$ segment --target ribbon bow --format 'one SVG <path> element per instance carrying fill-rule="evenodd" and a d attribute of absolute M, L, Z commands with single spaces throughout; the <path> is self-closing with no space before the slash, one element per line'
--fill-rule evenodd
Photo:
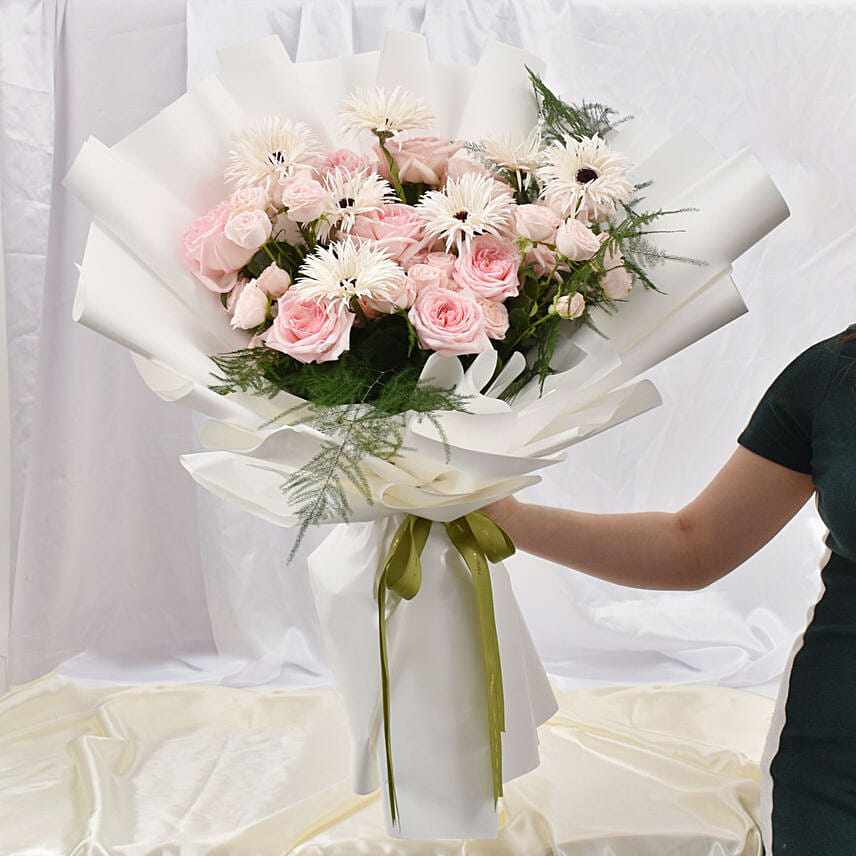
<path fill-rule="evenodd" d="M 474 511 L 445 524 L 447 534 L 469 568 L 472 577 L 476 599 L 483 660 L 485 666 L 489 739 L 495 805 L 502 793 L 502 755 L 501 734 L 504 730 L 504 701 L 500 657 L 488 560 L 495 563 L 511 556 L 516 550 L 508 534 L 494 521 L 482 512 Z M 391 751 L 390 700 L 385 608 L 387 588 L 408 601 L 418 593 L 422 579 L 421 555 L 430 532 L 432 521 L 415 515 L 407 515 L 393 536 L 378 586 L 379 632 L 382 702 L 387 773 L 387 784 L 392 822 L 397 823 L 398 810 Z"/>

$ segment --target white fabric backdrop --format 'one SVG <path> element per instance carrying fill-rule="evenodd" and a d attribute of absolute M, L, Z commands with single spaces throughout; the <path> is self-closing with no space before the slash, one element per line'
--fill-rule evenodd
<path fill-rule="evenodd" d="M 192 415 L 149 394 L 122 350 L 70 321 L 71 302 L 88 219 L 86 211 L 57 184 L 89 132 L 110 145 L 155 113 L 215 66 L 214 49 L 275 31 L 299 62 L 377 48 L 386 26 L 421 31 L 436 61 L 475 62 L 487 37 L 520 45 L 547 60 L 547 82 L 568 98 L 597 98 L 675 129 L 689 122 L 726 153 L 748 144 L 766 165 L 791 207 L 793 217 L 734 266 L 750 313 L 649 373 L 664 394 L 665 406 L 574 449 L 527 497 L 593 511 L 676 509 L 692 498 L 726 459 L 761 392 L 796 352 L 856 320 L 856 289 L 847 263 L 856 236 L 856 167 L 853 162 L 856 7 L 849 5 L 733 4 L 632 2 L 384 2 L 361 0 L 189 0 L 69 0 L 57 10 L 34 0 L 6 0 L 0 10 L 0 145 L 11 386 L 14 578 L 8 646 L 10 683 L 29 681 L 71 656 L 63 670 L 102 678 L 212 680 L 235 685 L 324 682 L 329 677 L 300 557 L 285 568 L 292 533 L 269 526 L 193 488 L 176 458 L 194 445 Z M 822 527 L 813 509 L 807 507 L 773 543 L 727 578 L 701 593 L 648 593 L 626 590 L 521 557 L 510 564 L 516 588 L 547 667 L 573 684 L 675 680 L 771 687 L 817 593 Z"/>

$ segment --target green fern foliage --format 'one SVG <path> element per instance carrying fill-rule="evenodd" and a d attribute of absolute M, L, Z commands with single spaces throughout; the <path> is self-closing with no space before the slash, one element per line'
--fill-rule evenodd
<path fill-rule="evenodd" d="M 632 117 L 628 116 L 617 118 L 618 114 L 615 109 L 597 102 L 582 101 L 579 105 L 565 102 L 549 89 L 538 74 L 527 67 L 537 102 L 542 137 L 547 143 L 559 142 L 568 135 L 577 140 L 595 135 L 604 136 L 618 125 Z"/>

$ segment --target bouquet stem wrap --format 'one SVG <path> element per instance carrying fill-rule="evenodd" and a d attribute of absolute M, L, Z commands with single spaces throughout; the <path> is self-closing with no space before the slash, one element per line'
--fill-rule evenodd
<path fill-rule="evenodd" d="M 510 557 L 515 551 L 514 544 L 501 527 L 483 513 L 472 512 L 445 524 L 447 534 L 465 562 L 472 576 L 477 608 L 486 683 L 489 740 L 494 803 L 502 796 L 502 733 L 505 729 L 505 714 L 501 662 L 488 560 L 495 563 Z M 432 521 L 409 513 L 395 532 L 378 586 L 378 617 L 383 719 L 386 757 L 387 787 L 392 824 L 396 823 L 398 814 L 391 746 L 389 671 L 386 635 L 386 589 L 409 601 L 418 593 L 422 580 L 421 555 L 430 532 Z"/>
<path fill-rule="evenodd" d="M 353 788 L 360 794 L 382 788 L 388 833 L 401 838 L 489 838 L 497 835 L 497 801 L 504 783 L 536 768 L 539 762 L 536 727 L 556 712 L 556 700 L 521 614 L 502 560 L 515 550 L 508 536 L 485 515 L 473 511 L 438 526 L 420 515 L 401 514 L 379 520 L 338 525 L 309 558 L 309 576 L 337 688 L 341 692 L 349 723 Z"/>

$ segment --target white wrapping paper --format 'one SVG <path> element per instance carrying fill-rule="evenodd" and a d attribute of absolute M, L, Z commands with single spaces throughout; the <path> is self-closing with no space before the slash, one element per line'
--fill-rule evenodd
<path fill-rule="evenodd" d="M 381 51 L 324 62 L 293 64 L 275 36 L 220 52 L 221 69 L 114 148 L 87 141 L 65 182 L 93 211 L 94 220 L 82 267 L 74 317 L 131 350 L 143 378 L 163 399 L 183 401 L 212 417 L 201 437 L 212 451 L 182 456 L 182 464 L 199 484 L 274 524 L 292 526 L 298 517 L 281 485 L 322 447 L 323 435 L 285 420 L 265 425 L 297 400 L 284 394 L 271 401 L 244 395 L 216 396 L 209 389 L 213 366 L 209 356 L 244 346 L 248 335 L 231 330 L 216 297 L 193 280 L 182 266 L 178 242 L 189 224 L 225 195 L 222 173 L 230 136 L 257 116 L 276 111 L 307 122 L 328 147 L 346 143 L 335 122 L 337 104 L 354 85 L 402 83 L 431 99 L 438 132 L 471 139 L 498 132 L 529 132 L 537 116 L 525 66 L 543 72 L 539 59 L 509 46 L 490 41 L 477 68 L 432 64 L 421 36 L 388 31 Z M 470 396 L 469 414 L 440 414 L 448 445 L 429 422 L 410 418 L 401 459 L 364 461 L 372 501 L 347 484 L 353 522 L 338 527 L 311 557 L 311 577 L 333 670 L 348 711 L 354 788 L 362 794 L 380 785 L 385 767 L 379 701 L 376 584 L 392 530 L 405 512 L 446 522 L 538 481 L 537 470 L 561 460 L 562 449 L 660 404 L 658 391 L 648 381 L 622 384 L 746 310 L 730 278 L 730 262 L 787 216 L 787 208 L 758 161 L 746 150 L 726 160 L 689 128 L 673 136 L 638 120 L 623 126 L 613 142 L 637 163 L 637 179 L 654 178 L 646 207 L 699 208 L 674 219 L 683 232 L 656 237 L 662 250 L 705 260 L 700 268 L 668 262 L 655 273 L 665 295 L 635 289 L 616 315 L 595 317 L 608 342 L 583 328 L 560 345 L 543 397 L 533 381 L 510 405 L 497 397 L 522 369 L 522 358 L 510 361 L 491 384 L 496 353 L 481 354 L 465 373 L 458 359 L 432 356 L 422 375 Z M 434 526 L 423 557 L 424 583 L 414 600 L 390 604 L 391 733 L 401 825 L 394 833 L 403 837 L 466 838 L 496 835 L 484 692 L 470 579 L 440 526 Z M 503 778 L 509 780 L 538 765 L 536 727 L 554 711 L 555 703 L 502 565 L 492 568 L 506 705 Z"/>
<path fill-rule="evenodd" d="M 424 575 L 419 593 L 410 602 L 393 598 L 388 623 L 388 645 L 391 681 L 391 742 L 401 823 L 400 830 L 393 827 L 387 808 L 387 828 L 393 835 L 410 838 L 463 838 L 496 837 L 497 819 L 491 787 L 490 753 L 486 739 L 487 706 L 474 594 L 469 571 L 443 529 L 433 526 L 422 556 Z M 386 757 L 380 718 L 380 668 L 378 647 L 377 580 L 386 558 L 386 547 L 401 518 L 389 517 L 370 523 L 339 525 L 310 556 L 310 576 L 321 622 L 329 631 L 325 641 L 338 688 L 344 699 L 350 728 L 352 779 L 356 793 L 372 793 L 380 784 L 385 794 Z M 512 592 L 507 572 L 501 563 L 491 568 L 504 688 L 506 728 L 502 738 L 503 781 L 509 781 L 539 766 L 537 727 L 556 711 L 556 702 Z"/>

